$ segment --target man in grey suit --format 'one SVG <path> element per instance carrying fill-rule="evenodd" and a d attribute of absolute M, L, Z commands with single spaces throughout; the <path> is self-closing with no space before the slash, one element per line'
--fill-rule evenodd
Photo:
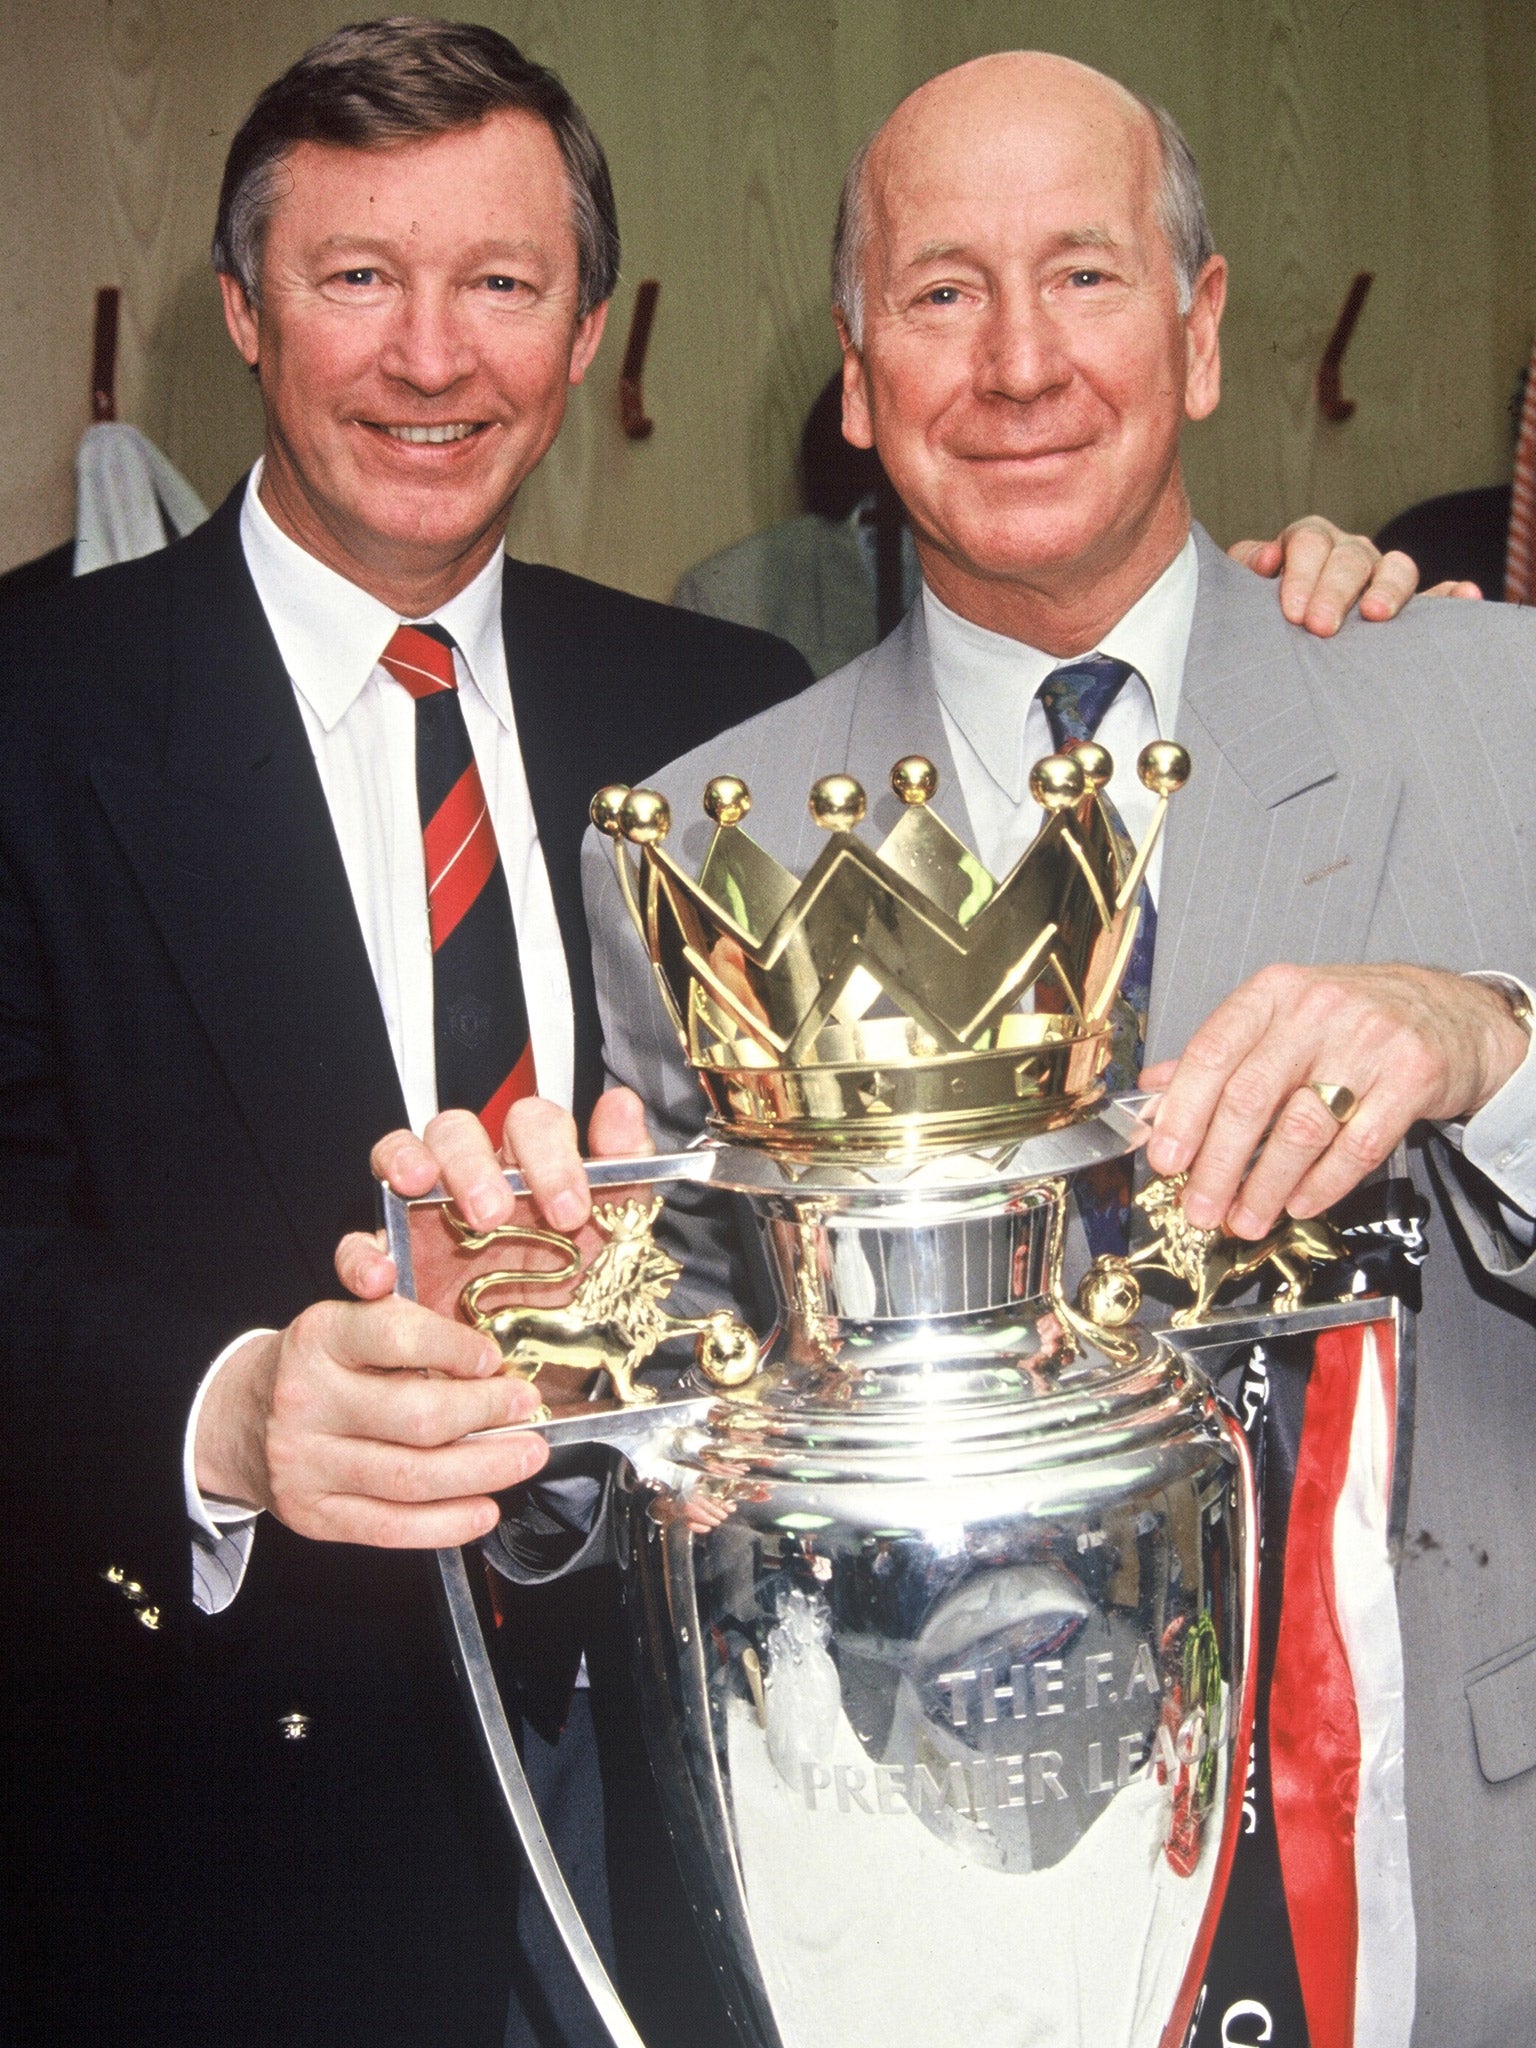
<path fill-rule="evenodd" d="M 1180 427 L 1216 406 L 1225 265 L 1211 250 L 1192 165 L 1175 129 L 1109 80 L 1053 57 L 987 58 L 936 79 L 902 104 L 851 169 L 840 220 L 835 291 L 845 350 L 845 431 L 878 450 L 907 507 L 924 571 L 925 593 L 891 639 L 795 700 L 722 737 L 659 776 L 685 862 L 708 833 L 698 799 L 709 774 L 740 773 L 753 791 L 752 836 L 802 872 L 821 844 L 805 805 L 812 779 L 844 767 L 876 792 L 898 756 L 921 751 L 940 766 L 939 810 L 1000 874 L 1034 833 L 1026 768 L 1054 744 L 1040 685 L 1061 663 L 1127 672 L 1097 731 L 1127 767 L 1144 739 L 1175 732 L 1194 760 L 1155 881 L 1156 949 L 1147 1032 L 1148 1084 L 1165 1090 L 1148 1156 L 1158 1172 L 1189 1170 L 1189 1217 L 1259 1237 L 1284 1207 L 1305 1216 L 1332 1204 L 1408 1138 L 1416 1181 L 1437 1200 L 1420 1329 L 1418 1411 L 1400 1594 L 1407 1677 L 1407 1793 L 1418 1952 L 1414 2043 L 1476 2048 L 1536 2038 L 1530 1935 L 1536 1844 L 1536 1279 L 1536 1081 L 1522 984 L 1536 980 L 1536 620 L 1505 607 L 1416 604 L 1393 626 L 1310 640 L 1191 523 L 1177 458 Z M 661 1143 L 692 1137 L 704 1109 L 613 885 L 605 846 L 591 843 L 586 874 L 610 1073 L 641 1093 Z M 1341 1125 L 1310 1083 L 1347 1087 L 1359 1108 Z M 1135 776 L 1117 773 L 1111 790 L 1135 832 Z M 890 798 L 872 805 L 873 838 L 894 819 Z"/>
<path fill-rule="evenodd" d="M 704 781 L 729 770 L 752 787 L 752 836 L 801 872 L 820 847 L 805 801 L 815 777 L 845 767 L 875 793 L 898 756 L 921 751 L 939 766 L 938 810 L 1002 874 L 1036 829 L 1026 770 L 1079 715 L 1117 759 L 1110 794 L 1138 837 L 1137 751 L 1156 734 L 1176 734 L 1194 760 L 1152 880 L 1157 940 L 1146 1029 L 1147 1084 L 1164 1090 L 1148 1158 L 1158 1172 L 1188 1171 L 1189 1219 L 1259 1237 L 1283 1209 L 1306 1216 L 1333 1203 L 1408 1141 L 1415 1179 L 1437 1202 L 1419 1341 L 1418 1413 L 1400 1594 L 1407 1682 L 1406 1786 L 1417 1933 L 1415 2048 L 1485 2048 L 1536 2038 L 1529 1932 L 1536 1854 L 1536 1275 L 1536 1081 L 1525 984 L 1536 981 L 1536 621 L 1505 607 L 1415 604 L 1397 624 L 1311 640 L 1192 523 L 1178 463 L 1181 426 L 1216 406 L 1226 265 L 1212 250 L 1192 161 L 1173 124 L 1103 76 L 1053 57 L 988 57 L 930 82 L 901 105 L 850 169 L 839 220 L 834 294 L 844 345 L 844 431 L 878 452 L 906 505 L 925 589 L 901 628 L 873 652 L 661 773 L 683 860 L 702 856 Z M 642 1096 L 656 1139 L 680 1144 L 701 1128 L 703 1104 L 595 836 L 585 870 L 610 1075 Z M 531 1107 L 517 1150 L 552 1214 L 586 1206 L 570 1142 Z M 699 1220 L 689 1250 L 695 1291 L 732 1285 L 729 1229 Z M 889 796 L 870 805 L 873 839 L 894 820 Z M 351 1252 L 353 1283 L 365 1287 L 373 1251 Z M 450 1182 L 487 1167 L 447 1160 Z"/>

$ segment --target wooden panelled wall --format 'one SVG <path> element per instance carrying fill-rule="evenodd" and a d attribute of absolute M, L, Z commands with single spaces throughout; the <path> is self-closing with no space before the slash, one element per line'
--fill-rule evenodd
<path fill-rule="evenodd" d="M 794 451 L 806 406 L 837 359 L 826 308 L 826 245 L 843 162 L 901 94 L 935 70 L 989 49 L 1035 44 L 1099 65 L 1167 104 L 1187 128 L 1205 177 L 1218 239 L 1234 264 L 1223 407 L 1187 444 L 1196 507 L 1220 538 L 1263 531 L 1312 506 L 1367 529 L 1423 495 L 1508 476 L 1508 400 L 1536 321 L 1536 9 L 1531 0 L 880 0 L 506 0 L 473 11 L 563 73 L 606 141 L 619 195 L 626 268 L 604 352 L 555 449 L 513 513 L 516 550 L 659 596 L 694 559 L 795 508 Z M 88 417 L 89 319 L 96 285 L 123 288 L 119 412 L 157 439 L 211 503 L 227 490 L 260 446 L 256 393 L 224 337 L 205 251 L 223 151 L 252 94 L 330 25 L 364 12 L 353 0 L 0 0 L 6 62 L 0 80 L 0 395 L 8 425 L 0 450 L 0 567 L 31 557 L 72 530 L 71 452 Z M 617 428 L 616 380 L 635 282 L 650 274 L 663 284 L 645 385 L 655 436 L 629 444 Z M 1344 426 L 1322 422 L 1311 397 L 1314 365 L 1354 271 L 1377 273 L 1345 372 L 1356 415 Z"/>

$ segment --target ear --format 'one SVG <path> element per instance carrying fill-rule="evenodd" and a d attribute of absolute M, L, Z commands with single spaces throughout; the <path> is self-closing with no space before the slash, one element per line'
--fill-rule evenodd
<path fill-rule="evenodd" d="M 834 308 L 833 316 L 842 352 L 842 430 L 844 438 L 855 447 L 868 450 L 874 446 L 874 435 L 863 356 L 852 336 L 842 311 Z"/>
<path fill-rule="evenodd" d="M 568 381 L 573 387 L 581 383 L 596 354 L 604 333 L 610 302 L 604 301 L 594 308 L 578 323 L 572 345 Z"/>
<path fill-rule="evenodd" d="M 226 325 L 231 338 L 248 366 L 255 369 L 259 353 L 258 335 L 259 331 L 258 315 L 239 280 L 231 274 L 220 272 L 219 283 Z"/>
<path fill-rule="evenodd" d="M 1196 281 L 1189 312 L 1185 317 L 1186 351 L 1185 416 L 1193 421 L 1204 419 L 1216 409 L 1220 396 L 1219 328 L 1226 297 L 1228 270 L 1225 258 L 1215 254 L 1207 260 Z"/>

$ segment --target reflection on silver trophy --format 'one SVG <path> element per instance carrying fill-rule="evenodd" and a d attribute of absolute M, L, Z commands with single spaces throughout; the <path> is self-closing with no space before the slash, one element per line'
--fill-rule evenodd
<path fill-rule="evenodd" d="M 520 1224 L 474 1239 L 436 1203 L 394 1205 L 395 1251 L 423 1294 L 482 1323 L 541 1388 L 550 1441 L 608 1442 L 623 1453 L 616 1534 L 654 1765 L 688 1887 L 743 2040 L 763 2048 L 877 2048 L 959 2038 L 971 2047 L 1170 2048 L 1186 2037 L 1238 1830 L 1253 1717 L 1256 1535 L 1248 1453 L 1175 1331 L 1144 1330 L 1138 1274 L 1157 1264 L 1176 1275 L 1204 1317 L 1222 1280 L 1271 1259 L 1288 1313 L 1331 1245 L 1325 1224 L 1238 1261 L 1214 1234 L 1190 1231 L 1167 1182 L 1137 1198 L 1154 1238 L 1065 1281 L 1074 1177 L 1120 1172 L 1145 1135 L 1132 1100 L 1109 1100 L 1102 1083 L 1151 843 L 1189 767 L 1180 748 L 1159 742 L 1139 762 L 1158 809 L 1145 844 L 1127 850 L 1101 802 L 1109 758 L 1092 744 L 1038 763 L 1032 782 L 1043 824 L 1013 873 L 995 880 L 938 818 L 932 765 L 911 757 L 892 771 L 903 813 L 878 851 L 860 836 L 865 793 L 846 776 L 825 776 L 810 797 L 828 841 L 799 880 L 747 836 L 748 789 L 722 775 L 703 794 L 715 836 L 696 878 L 667 854 L 668 806 L 654 791 L 603 790 L 594 801 L 632 911 L 712 1111 L 712 1141 L 689 1155 L 594 1169 L 601 1247 L 577 1280 L 556 1236 Z M 745 1197 L 763 1241 L 779 1315 L 760 1338 L 729 1308 L 685 1322 L 663 1306 L 680 1267 L 650 1236 L 664 1183 L 684 1177 Z M 560 1925 L 617 2041 L 635 2041 L 547 1858 L 487 1674 L 462 1559 L 443 1559 L 450 1606 L 492 1755 Z M 637 1375 L 658 1345 L 688 1334 L 695 1362 L 659 1395 Z M 557 1259 L 542 1273 L 511 1257 L 519 1238 Z"/>

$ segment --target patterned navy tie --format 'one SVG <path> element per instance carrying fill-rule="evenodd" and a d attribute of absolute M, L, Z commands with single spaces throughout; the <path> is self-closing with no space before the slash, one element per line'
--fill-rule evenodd
<path fill-rule="evenodd" d="M 1134 672 L 1129 664 L 1103 655 L 1093 655 L 1058 668 L 1047 677 L 1038 694 L 1058 752 L 1073 741 L 1093 739 L 1103 716 Z M 1111 1058 L 1103 1079 L 1110 1093 L 1135 1089 L 1143 1061 L 1156 931 L 1156 912 L 1145 879 L 1139 890 L 1140 919 L 1120 992 L 1111 1015 Z M 1132 1188 L 1132 1161 L 1127 1157 L 1078 1177 L 1080 1211 L 1093 1255 L 1124 1254 L 1128 1246 Z M 1116 808 L 1103 791 L 1101 797 L 1121 860 L 1128 864 L 1135 850 Z"/>
<path fill-rule="evenodd" d="M 462 1107 L 475 1111 L 498 1146 L 510 1103 L 537 1090 L 510 897 L 487 803 L 459 701 L 451 635 L 434 624 L 399 626 L 380 663 L 415 699 L 417 778 L 433 961 L 437 1095 L 439 1108 Z"/>

